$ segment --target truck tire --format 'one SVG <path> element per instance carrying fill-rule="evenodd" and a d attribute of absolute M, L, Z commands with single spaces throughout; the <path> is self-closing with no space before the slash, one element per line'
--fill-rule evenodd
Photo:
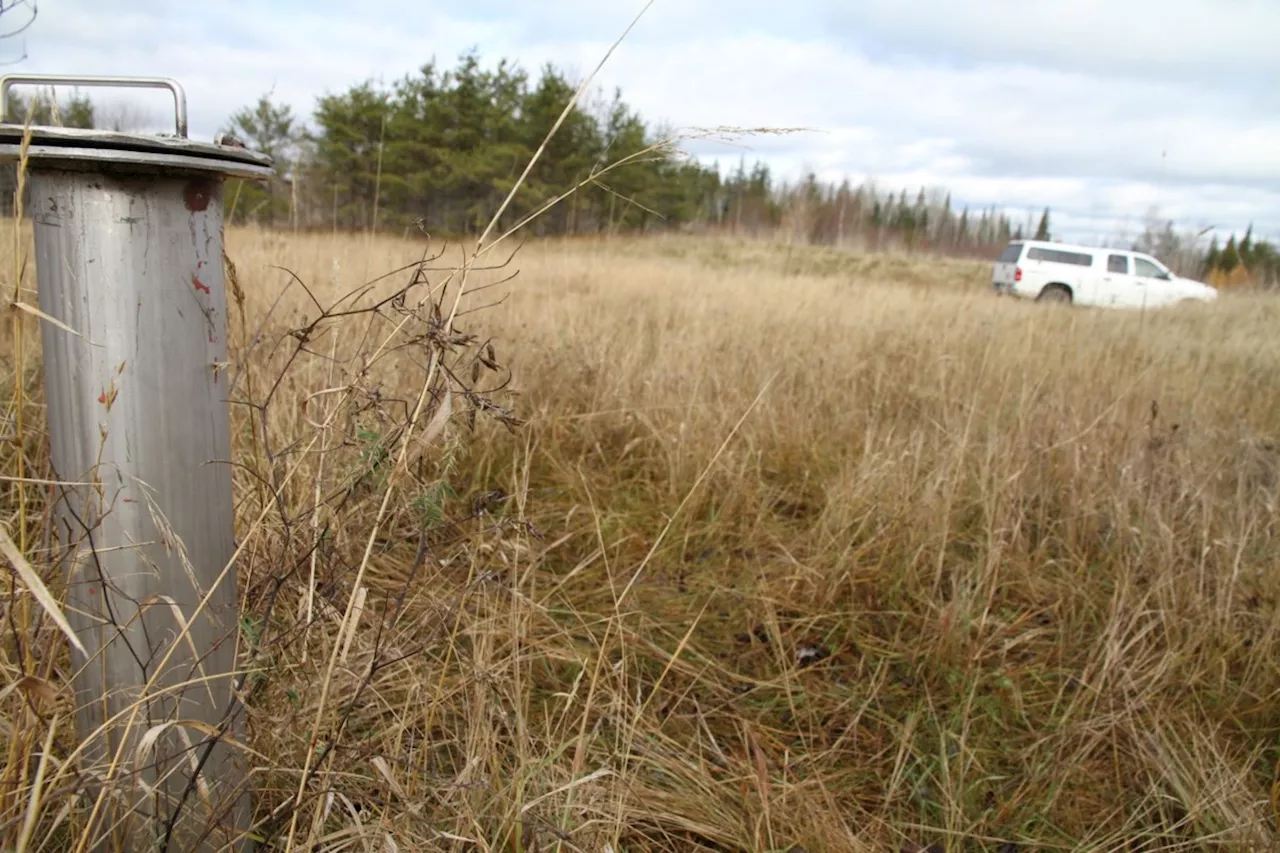
<path fill-rule="evenodd" d="M 1062 285 L 1056 284 L 1050 284 L 1045 287 L 1037 297 L 1036 301 L 1041 302 L 1066 304 L 1070 304 L 1073 300 L 1072 295 L 1069 289 Z"/>

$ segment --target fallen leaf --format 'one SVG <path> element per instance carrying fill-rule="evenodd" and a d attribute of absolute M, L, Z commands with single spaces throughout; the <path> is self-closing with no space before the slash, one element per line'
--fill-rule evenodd
<path fill-rule="evenodd" d="M 34 699 L 51 704 L 57 703 L 58 692 L 49 682 L 34 676 L 27 675 L 19 679 L 15 685 L 16 688 L 30 699 Z"/>

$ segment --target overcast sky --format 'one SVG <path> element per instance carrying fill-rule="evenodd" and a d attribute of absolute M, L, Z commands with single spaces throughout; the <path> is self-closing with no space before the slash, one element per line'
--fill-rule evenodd
<path fill-rule="evenodd" d="M 602 86 L 621 86 L 624 98 L 647 118 L 683 127 L 806 127 L 812 132 L 742 140 L 745 149 L 702 142 L 690 148 L 702 161 L 764 158 L 785 178 L 813 169 L 823 178 L 873 178 L 883 189 L 941 187 L 959 203 L 1010 208 L 1024 218 L 1049 205 L 1060 237 L 1094 240 L 1137 233 L 1153 206 L 1181 227 L 1242 231 L 1251 221 L 1261 235 L 1280 238 L 1280 55 L 1280 0 L 758 0 L 657 0 L 600 73 Z M 475 47 L 485 61 L 511 57 L 533 73 L 547 60 L 580 76 L 591 71 L 645 0 L 223 0 L 140 0 L 111 4 L 81 0 L 39 0 L 39 15 L 22 39 L 0 43 L 0 59 L 28 58 L 4 71 L 172 76 L 187 88 L 193 137 L 210 138 L 233 110 L 270 90 L 308 117 L 316 96 L 369 78 L 393 82 L 433 58 L 450 67 L 462 51 Z M 140 93 L 128 99 L 156 122 L 169 111 L 163 96 Z"/>

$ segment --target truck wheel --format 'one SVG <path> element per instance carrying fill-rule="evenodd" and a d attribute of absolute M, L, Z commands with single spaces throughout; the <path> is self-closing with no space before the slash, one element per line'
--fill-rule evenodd
<path fill-rule="evenodd" d="M 1060 285 L 1047 285 L 1038 296 L 1036 301 L 1055 303 L 1068 304 L 1072 302 L 1072 295 L 1068 289 Z"/>

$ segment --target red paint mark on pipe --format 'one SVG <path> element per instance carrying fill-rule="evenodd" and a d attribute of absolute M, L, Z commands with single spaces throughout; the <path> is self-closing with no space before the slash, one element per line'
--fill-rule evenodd
<path fill-rule="evenodd" d="M 213 196 L 213 182 L 203 179 L 196 179 L 188 182 L 184 189 L 184 202 L 187 209 L 192 212 L 201 212 L 206 210 Z"/>
<path fill-rule="evenodd" d="M 137 503 L 136 499 L 128 498 L 122 498 L 123 502 L 128 504 Z"/>
<path fill-rule="evenodd" d="M 198 290 L 206 294 L 211 294 L 211 288 L 202 283 L 196 273 L 192 273 L 191 278 L 192 285 Z"/>

